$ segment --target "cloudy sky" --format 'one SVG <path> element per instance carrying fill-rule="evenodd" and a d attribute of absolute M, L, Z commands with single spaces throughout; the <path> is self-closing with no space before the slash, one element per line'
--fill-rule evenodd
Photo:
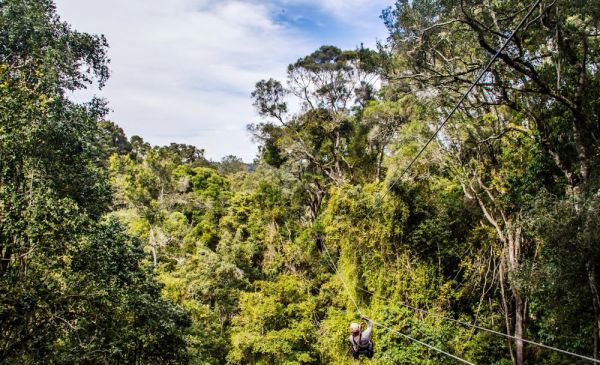
<path fill-rule="evenodd" d="M 370 47 L 387 36 L 379 16 L 382 9 L 392 4 L 391 0 L 57 0 L 57 9 L 62 18 L 80 31 L 105 34 L 109 41 L 112 77 L 104 89 L 76 95 L 75 98 L 86 98 L 93 94 L 106 98 L 112 110 L 110 119 L 123 127 L 128 136 L 138 134 L 151 144 L 186 143 L 205 149 L 207 157 L 217 160 L 226 155 L 233 154 L 252 162 L 257 150 L 246 130 L 246 124 L 258 121 L 249 96 L 257 80 L 272 77 L 284 79 L 286 65 L 326 44 L 331 44 L 344 48 L 354 48 L 362 43 Z"/>

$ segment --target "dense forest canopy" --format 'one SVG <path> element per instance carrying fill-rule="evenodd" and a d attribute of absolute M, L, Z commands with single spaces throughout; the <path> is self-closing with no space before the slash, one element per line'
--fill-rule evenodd
<path fill-rule="evenodd" d="M 107 120 L 107 100 L 75 103 L 66 95 L 94 84 L 102 88 L 109 76 L 109 39 L 76 31 L 59 18 L 52 0 L 0 0 L 0 363 L 13 364 L 187 364 L 350 364 L 348 326 L 365 313 L 379 325 L 374 329 L 375 353 L 372 364 L 456 364 L 442 351 L 474 364 L 586 364 L 600 361 L 600 2 L 593 0 L 541 0 L 527 5 L 520 1 L 398 0 L 381 14 L 390 36 L 374 50 L 360 47 L 351 51 L 325 45 L 288 65 L 286 80 L 259 80 L 250 96 L 260 118 L 247 128 L 261 147 L 252 165 L 233 155 L 211 162 L 198 147 L 177 143 L 154 147 L 138 136 L 127 137 L 118 125 Z M 499 56 L 431 144 L 425 144 L 495 53 Z"/>

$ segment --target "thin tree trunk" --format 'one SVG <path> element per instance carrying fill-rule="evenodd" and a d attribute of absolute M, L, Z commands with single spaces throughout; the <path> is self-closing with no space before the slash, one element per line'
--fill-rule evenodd
<path fill-rule="evenodd" d="M 508 333 L 516 337 L 514 352 L 511 346 L 511 357 L 514 365 L 523 365 L 525 360 L 525 351 L 522 339 L 524 335 L 527 312 L 526 300 L 524 300 L 520 291 L 513 282 L 509 283 L 510 291 L 514 306 L 513 310 L 514 320 L 512 329 L 510 325 L 510 312 L 508 308 L 504 286 L 505 285 L 504 276 L 508 277 L 519 268 L 523 244 L 523 237 L 517 218 L 515 223 L 501 214 L 501 220 L 495 219 L 490 212 L 481 199 L 478 199 L 481 207 L 488 220 L 496 229 L 503 248 L 501 255 L 505 267 L 501 264 L 502 269 L 506 268 L 506 272 L 501 271 L 501 281 L 503 301 L 505 309 L 505 318 L 507 322 L 507 329 Z"/>
<path fill-rule="evenodd" d="M 2 260 L 1 266 L 2 270 L 1 271 L 2 273 L 6 272 L 10 263 L 11 258 L 12 254 L 12 250 L 10 245 L 8 245 L 4 251 L 5 252 L 0 252 L 0 253 Z"/>
<path fill-rule="evenodd" d="M 153 257 L 153 264 L 155 268 L 157 265 L 157 250 L 155 236 L 154 230 L 152 226 L 151 225 L 149 235 L 149 239 Z"/>
<path fill-rule="evenodd" d="M 513 296 L 515 300 L 515 313 L 514 336 L 518 339 L 515 342 L 515 365 L 523 365 L 524 361 L 524 344 L 522 340 L 524 334 L 525 326 L 526 310 L 526 306 L 525 302 L 521 296 L 517 291 L 513 290 Z"/>
<path fill-rule="evenodd" d="M 524 344 L 522 340 L 525 331 L 526 311 L 526 301 L 523 297 L 518 287 L 511 283 L 511 289 L 514 302 L 514 336 L 516 337 L 515 344 L 515 365 L 523 365 L 525 357 L 524 352 Z M 523 239 L 518 221 L 515 223 L 508 221 L 504 224 L 507 230 L 507 246 L 509 274 L 515 272 L 520 267 L 520 259 L 523 243 Z"/>
<path fill-rule="evenodd" d="M 383 159 L 385 154 L 384 153 L 384 149 L 382 146 L 382 149 L 380 153 L 379 153 L 376 171 L 376 181 L 378 182 L 381 180 L 382 170 Z"/>
<path fill-rule="evenodd" d="M 600 328 L 600 320 L 598 310 L 594 307 L 595 320 L 593 334 L 594 338 L 593 351 L 593 357 L 595 360 L 599 360 L 599 356 Z"/>
<path fill-rule="evenodd" d="M 506 329 L 507 333 L 509 334 L 513 333 L 510 321 L 510 313 L 508 303 L 506 296 L 505 283 L 505 261 L 503 257 L 501 257 L 501 262 L 499 266 L 499 275 L 501 294 L 502 303 L 505 321 Z M 508 347 L 512 362 L 515 363 L 516 359 L 511 340 L 507 340 Z"/>
<path fill-rule="evenodd" d="M 588 263 L 588 279 L 590 287 L 592 294 L 592 300 L 593 304 L 595 321 L 594 326 L 594 350 L 593 348 L 594 359 L 599 359 L 600 355 L 599 343 L 600 331 L 600 296 L 598 292 L 598 289 L 596 277 L 596 268 L 594 263 Z"/>

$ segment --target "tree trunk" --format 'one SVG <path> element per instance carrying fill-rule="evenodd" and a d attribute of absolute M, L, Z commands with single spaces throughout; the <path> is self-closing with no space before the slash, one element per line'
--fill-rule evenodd
<path fill-rule="evenodd" d="M 505 322 L 506 328 L 506 333 L 510 334 L 513 333 L 512 328 L 510 321 L 510 314 L 505 287 L 505 261 L 503 257 L 501 257 L 501 262 L 499 268 L 499 278 L 500 284 L 502 305 Z M 512 344 L 512 340 L 508 339 L 507 343 L 512 362 L 515 363 L 515 353 Z"/>
<path fill-rule="evenodd" d="M 149 241 L 152 252 L 153 258 L 153 264 L 155 268 L 157 265 L 157 248 L 154 230 L 152 226 L 150 227 L 149 236 Z"/>
<path fill-rule="evenodd" d="M 510 285 L 514 302 L 514 335 L 517 339 L 515 341 L 515 356 L 514 361 L 515 365 L 523 365 L 525 357 L 524 354 L 524 344 L 522 340 L 525 331 L 526 311 L 526 300 L 523 298 L 519 288 L 513 283 Z M 517 221 L 513 222 L 507 221 L 505 224 L 507 243 L 507 247 L 509 274 L 516 272 L 519 268 L 520 264 L 520 258 L 523 246 L 523 238 L 519 222 Z"/>
<path fill-rule="evenodd" d="M 382 172 L 382 168 L 383 160 L 385 155 L 384 150 L 385 147 L 382 147 L 381 152 L 379 153 L 377 165 L 376 170 L 376 180 L 378 183 L 381 179 Z"/>
<path fill-rule="evenodd" d="M 594 350 L 593 348 L 594 359 L 599 359 L 600 355 L 599 343 L 600 331 L 600 296 L 598 290 L 596 275 L 596 270 L 595 263 L 590 262 L 587 266 L 588 270 L 588 279 L 592 295 L 592 299 L 594 311 L 594 317 L 595 319 L 593 327 L 594 327 Z"/>
<path fill-rule="evenodd" d="M 525 327 L 526 309 L 526 304 L 518 291 L 513 290 L 513 296 L 515 300 L 515 313 L 514 336 L 518 339 L 515 342 L 515 365 L 523 365 L 524 361 L 524 343 L 519 339 L 522 339 L 524 334 Z"/>
<path fill-rule="evenodd" d="M 340 161 L 338 155 L 340 143 L 340 135 L 339 131 L 336 131 L 336 136 L 333 154 L 334 152 L 335 166 L 335 170 L 336 180 L 338 180 L 342 180 L 342 178 L 343 174 L 341 170 Z M 340 185 L 337 182 L 337 181 L 336 182 L 336 185 Z"/>
<path fill-rule="evenodd" d="M 7 270 L 10 263 L 11 258 L 12 254 L 11 246 L 9 245 L 4 249 L 3 247 L 2 249 L 4 251 L 0 251 L 0 257 L 2 260 L 0 267 L 1 267 L 1 273 L 5 273 Z"/>
<path fill-rule="evenodd" d="M 510 279 L 510 275 L 518 270 L 520 266 L 522 251 L 524 244 L 524 239 L 520 223 L 518 218 L 509 219 L 502 213 L 496 213 L 501 217 L 497 219 L 493 216 L 490 209 L 486 207 L 482 200 L 478 198 L 481 207 L 489 223 L 495 227 L 503 247 L 501 255 L 503 261 L 506 265 L 506 277 Z M 525 353 L 524 344 L 522 340 L 524 335 L 527 315 L 527 301 L 523 297 L 521 292 L 514 282 L 510 281 L 509 286 L 514 306 L 513 311 L 513 324 L 511 333 L 511 326 L 507 325 L 508 333 L 513 335 L 516 338 L 514 352 L 511 349 L 511 357 L 515 365 L 523 365 L 525 360 Z M 506 305 L 505 315 L 508 324 L 511 313 Z M 503 292 L 503 301 L 507 301 Z"/>

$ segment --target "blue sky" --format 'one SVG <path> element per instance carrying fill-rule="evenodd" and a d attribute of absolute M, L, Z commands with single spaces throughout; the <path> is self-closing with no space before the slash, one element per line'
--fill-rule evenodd
<path fill-rule="evenodd" d="M 121 126 L 129 136 L 136 134 L 153 144 L 186 143 L 205 149 L 207 157 L 217 160 L 226 155 L 233 154 L 251 162 L 257 150 L 246 130 L 246 125 L 259 120 L 251 104 L 250 94 L 257 80 L 272 77 L 284 80 L 286 66 L 324 44 L 331 44 L 344 48 L 354 48 L 362 43 L 370 47 L 387 36 L 379 16 L 383 8 L 393 3 L 387 0 L 216 0 L 57 0 L 57 9 L 62 18 L 80 31 L 105 34 L 109 41 L 112 75 L 105 89 L 79 93 L 73 97 L 82 100 L 95 95 L 106 98 L 112 110 L 109 118 Z"/>

